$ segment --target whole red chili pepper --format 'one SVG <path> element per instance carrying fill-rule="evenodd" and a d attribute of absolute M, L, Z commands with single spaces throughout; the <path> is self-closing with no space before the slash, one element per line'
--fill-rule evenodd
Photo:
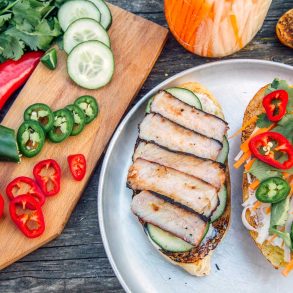
<path fill-rule="evenodd" d="M 266 111 L 267 116 L 269 120 L 275 122 L 281 120 L 284 115 L 285 115 L 289 97 L 288 98 L 288 93 L 284 90 L 276 90 L 267 95 L 263 98 L 263 105 Z"/>
<path fill-rule="evenodd" d="M 3 215 L 4 207 L 4 201 L 2 196 L 0 193 L 0 219 Z"/>
<path fill-rule="evenodd" d="M 42 161 L 35 165 L 33 172 L 35 178 L 38 184 L 45 195 L 46 196 L 51 196 L 56 195 L 60 191 L 61 169 L 57 162 L 53 159 L 50 159 Z"/>
<path fill-rule="evenodd" d="M 45 225 L 44 218 L 41 207 L 36 200 L 32 197 L 28 195 L 22 195 L 13 199 L 10 203 L 9 208 L 10 216 L 13 221 L 26 237 L 30 238 L 34 238 L 39 236 L 43 233 L 45 229 Z"/>
<path fill-rule="evenodd" d="M 84 155 L 82 154 L 77 154 L 75 155 L 71 155 L 67 157 L 70 170 L 75 180 L 80 181 L 83 179 L 86 173 L 86 160 Z"/>
<path fill-rule="evenodd" d="M 16 61 L 12 60 L 8 60 L 0 64 L 0 111 L 8 99 L 20 86 L 24 84 L 27 79 L 28 79 L 35 68 L 39 62 L 39 61 L 43 54 L 40 50 L 36 52 L 29 52 L 23 55 L 20 59 Z"/>
<path fill-rule="evenodd" d="M 281 134 L 276 132 L 266 132 L 252 137 L 249 143 L 249 147 L 254 156 L 260 160 L 276 168 L 284 170 L 289 169 L 293 166 L 293 147 L 291 143 Z M 283 162 L 278 161 L 276 157 L 276 151 L 286 155 L 287 159 Z"/>
<path fill-rule="evenodd" d="M 7 185 L 6 189 L 6 193 L 9 199 L 12 200 L 16 197 L 20 195 L 29 195 L 35 198 L 40 205 L 42 206 L 45 202 L 45 196 L 38 185 L 37 184 L 34 180 L 28 177 L 22 176 L 16 178 Z"/>

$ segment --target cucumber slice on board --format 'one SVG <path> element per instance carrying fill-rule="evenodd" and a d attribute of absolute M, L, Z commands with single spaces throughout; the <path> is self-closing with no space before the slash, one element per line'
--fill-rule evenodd
<path fill-rule="evenodd" d="M 195 247 L 194 246 L 179 238 L 166 231 L 163 230 L 158 227 L 151 224 L 147 223 L 147 226 L 146 231 L 151 240 L 161 248 L 164 250 L 172 252 L 185 252 L 190 250 Z M 208 223 L 202 239 L 204 239 L 209 229 L 210 224 Z"/>
<path fill-rule="evenodd" d="M 222 141 L 223 145 L 222 149 L 217 158 L 217 162 L 223 163 L 223 165 L 226 161 L 228 157 L 229 149 L 229 144 L 228 140 L 226 136 L 224 136 L 223 143 Z"/>
<path fill-rule="evenodd" d="M 70 24 L 76 20 L 82 18 L 90 18 L 95 20 L 100 23 L 101 18 L 101 14 L 97 7 L 91 2 L 86 0 L 72 0 L 74 1 L 69 1 L 64 3 L 60 8 L 58 12 L 58 19 L 61 27 L 64 32 L 65 32 Z"/>
<path fill-rule="evenodd" d="M 111 50 L 107 46 L 102 43 L 98 41 L 88 41 L 78 45 L 72 50 L 68 56 L 67 63 L 67 67 L 68 73 L 71 79 L 78 85 L 87 89 L 97 89 L 103 87 L 111 81 L 114 71 L 114 58 Z"/>
<path fill-rule="evenodd" d="M 166 91 L 178 99 L 196 108 L 201 109 L 203 108 L 199 99 L 194 93 L 189 90 L 183 88 L 175 87 L 173 88 L 166 89 Z"/>
<path fill-rule="evenodd" d="M 223 185 L 218 193 L 219 198 L 220 202 L 220 203 L 215 211 L 212 215 L 211 220 L 211 222 L 213 222 L 220 218 L 221 216 L 224 212 L 226 207 L 227 199 L 227 189 L 225 185 Z"/>
<path fill-rule="evenodd" d="M 92 19 L 87 18 L 83 18 L 77 20 L 70 24 L 68 28 L 64 34 L 63 41 L 64 39 L 64 50 L 68 55 L 72 50 L 75 47 L 79 44 L 91 40 L 96 40 L 101 42 L 110 47 L 110 39 L 105 29 L 101 25 L 101 24 L 96 21 Z"/>
<path fill-rule="evenodd" d="M 102 0 L 87 0 L 93 3 L 99 10 L 101 14 L 101 18 L 100 22 L 103 27 L 107 30 L 109 29 L 112 23 L 112 15 L 110 10 L 106 3 Z"/>

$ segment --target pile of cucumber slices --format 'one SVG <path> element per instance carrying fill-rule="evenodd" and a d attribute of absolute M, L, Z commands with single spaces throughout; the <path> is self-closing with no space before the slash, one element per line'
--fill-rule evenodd
<path fill-rule="evenodd" d="M 110 10 L 107 5 L 103 0 L 72 0 L 64 3 L 60 8 L 58 14 L 59 23 L 64 33 L 63 39 L 65 52 L 68 54 L 67 65 L 68 74 L 73 81 L 80 86 L 87 89 L 97 89 L 106 85 L 111 81 L 114 71 L 114 57 L 111 48 L 110 39 L 107 31 L 110 27 L 112 23 L 112 16 Z"/>

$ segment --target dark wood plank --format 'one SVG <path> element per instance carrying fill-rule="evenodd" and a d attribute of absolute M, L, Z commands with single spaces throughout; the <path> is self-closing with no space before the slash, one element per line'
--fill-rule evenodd
<path fill-rule="evenodd" d="M 103 248 L 98 226 L 98 218 L 96 206 L 96 198 L 101 159 L 92 178 L 63 233 L 59 238 L 13 265 L 0 272 L 0 292 L 91 292 L 124 292 L 111 268 Z M 227 58 L 249 58 L 271 60 L 293 65 L 293 51 L 280 44 L 276 38 L 274 30 L 277 20 L 284 12 L 293 7 L 293 0 L 274 0 L 263 27 L 254 40 L 245 48 L 239 52 Z M 214 61 L 215 60 L 197 57 L 185 51 L 170 35 L 162 54 L 149 77 L 137 97 L 136 101 L 156 85 L 171 75 L 200 64 Z M 163 0 L 137 0 L 133 1 L 125 0 L 112 0 L 110 2 L 162 25 L 166 26 L 163 10 Z M 4 116 L 10 106 L 11 101 L 0 114 L 0 120 Z"/>

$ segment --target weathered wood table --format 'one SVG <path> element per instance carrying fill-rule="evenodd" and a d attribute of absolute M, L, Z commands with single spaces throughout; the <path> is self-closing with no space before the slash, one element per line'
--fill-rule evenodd
<path fill-rule="evenodd" d="M 0 272 L 0 292 L 91 292 L 124 292 L 111 268 L 104 250 L 98 226 L 97 201 L 98 182 L 102 158 L 87 188 L 84 193 L 62 235 L 57 239 L 28 256 Z M 293 65 L 293 51 L 280 44 L 276 38 L 274 30 L 277 20 L 284 12 L 293 7 L 293 0 L 274 0 L 263 27 L 254 40 L 243 50 L 228 58 L 247 58 L 271 60 Z M 157 63 L 142 89 L 138 95 L 137 100 L 159 83 L 168 77 L 189 68 L 215 60 L 197 57 L 185 51 L 170 35 L 165 48 Z M 136 14 L 140 15 L 161 25 L 166 26 L 163 10 L 163 0 L 132 0 L 112 0 L 110 2 Z M 10 105 L 7 105 L 0 115 L 1 120 Z"/>

